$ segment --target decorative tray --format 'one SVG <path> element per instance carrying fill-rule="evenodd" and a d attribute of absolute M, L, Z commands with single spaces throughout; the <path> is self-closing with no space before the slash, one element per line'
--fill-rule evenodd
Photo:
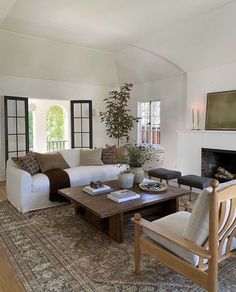
<path fill-rule="evenodd" d="M 152 192 L 161 192 L 166 190 L 167 189 L 167 185 L 165 183 L 153 182 L 142 182 L 144 183 L 140 183 L 139 186 L 142 190 Z"/>

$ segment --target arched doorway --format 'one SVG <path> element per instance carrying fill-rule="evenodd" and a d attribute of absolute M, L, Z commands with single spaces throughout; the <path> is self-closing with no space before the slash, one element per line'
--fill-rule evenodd
<path fill-rule="evenodd" d="M 52 151 L 65 149 L 67 141 L 66 140 L 66 113 L 62 106 L 56 105 L 52 105 L 47 112 L 46 117 L 46 121 L 47 141 L 47 151 Z"/>

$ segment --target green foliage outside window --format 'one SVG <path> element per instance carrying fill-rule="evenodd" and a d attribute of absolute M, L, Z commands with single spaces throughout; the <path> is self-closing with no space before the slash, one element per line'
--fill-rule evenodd
<path fill-rule="evenodd" d="M 28 114 L 29 130 L 29 148 L 32 149 L 33 147 L 33 112 L 29 112 Z"/>
<path fill-rule="evenodd" d="M 48 141 L 60 141 L 64 140 L 64 116 L 63 109 L 59 106 L 56 105 L 51 107 L 50 108 L 47 113 L 46 121 L 47 131 L 47 137 Z"/>

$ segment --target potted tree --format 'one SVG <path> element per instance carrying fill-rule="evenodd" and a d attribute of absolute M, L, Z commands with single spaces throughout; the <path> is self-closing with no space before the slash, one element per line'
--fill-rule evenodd
<path fill-rule="evenodd" d="M 128 108 L 128 102 L 130 98 L 130 94 L 133 83 L 125 83 L 120 89 L 119 91 L 113 91 L 109 92 L 109 96 L 104 99 L 105 105 L 105 110 L 102 112 L 100 112 L 101 121 L 105 123 L 107 133 L 109 137 L 117 139 L 117 143 L 119 147 L 122 138 L 129 139 L 129 133 L 132 129 L 137 119 L 133 116 Z"/>

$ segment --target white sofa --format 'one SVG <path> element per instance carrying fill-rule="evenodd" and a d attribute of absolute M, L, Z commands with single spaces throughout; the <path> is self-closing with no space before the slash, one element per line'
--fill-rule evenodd
<path fill-rule="evenodd" d="M 10 158 L 7 162 L 6 179 L 6 187 L 7 197 L 10 202 L 18 211 L 23 213 L 34 210 L 55 206 L 61 204 L 61 203 L 49 201 L 49 179 L 45 174 L 39 173 L 32 176 L 27 172 L 18 168 L 16 164 Z M 104 181 L 117 179 L 117 176 L 121 169 L 118 165 L 86 166 L 79 166 L 80 158 L 80 149 L 69 149 L 59 151 L 70 166 L 66 171 L 70 177 L 71 187 L 75 187 L 87 184 L 93 180 L 102 180 Z"/>

